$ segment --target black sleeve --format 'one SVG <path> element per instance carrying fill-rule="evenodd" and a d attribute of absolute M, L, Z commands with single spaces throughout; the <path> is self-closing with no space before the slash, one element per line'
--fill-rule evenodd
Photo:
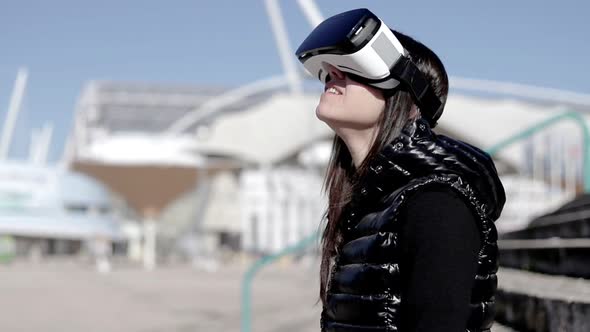
<path fill-rule="evenodd" d="M 401 241 L 402 255 L 401 267 L 402 283 L 402 305 L 401 309 L 402 331 L 407 332 L 430 331 L 452 332 L 465 331 L 469 312 L 470 298 L 477 266 L 477 255 L 480 245 L 479 233 L 474 215 L 466 204 L 450 189 L 437 189 L 416 194 L 408 203 L 406 211 Z"/>

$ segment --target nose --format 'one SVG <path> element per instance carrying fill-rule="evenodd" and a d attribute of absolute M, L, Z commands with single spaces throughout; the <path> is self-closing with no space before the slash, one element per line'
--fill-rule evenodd
<path fill-rule="evenodd" d="M 327 63 L 324 63 L 323 66 L 326 71 L 330 77 L 331 79 L 335 79 L 342 80 L 345 78 L 345 73 L 339 70 L 339 69 L 332 65 Z"/>

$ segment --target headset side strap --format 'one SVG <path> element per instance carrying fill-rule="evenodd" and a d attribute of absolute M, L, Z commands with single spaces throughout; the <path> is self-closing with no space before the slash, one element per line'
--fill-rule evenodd
<path fill-rule="evenodd" d="M 421 113 L 425 115 L 431 127 L 435 127 L 436 123 L 435 118 L 438 118 L 442 110 L 442 103 L 430 85 L 426 78 L 413 62 L 409 58 L 404 56 L 399 59 L 391 69 L 391 75 L 403 84 L 413 96 L 417 104 L 420 108 Z"/>

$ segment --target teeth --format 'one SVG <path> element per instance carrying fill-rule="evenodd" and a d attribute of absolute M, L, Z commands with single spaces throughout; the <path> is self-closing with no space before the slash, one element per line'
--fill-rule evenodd
<path fill-rule="evenodd" d="M 329 88 L 327 91 L 328 93 L 332 93 L 335 94 L 340 95 L 340 92 L 336 89 L 333 87 Z"/>

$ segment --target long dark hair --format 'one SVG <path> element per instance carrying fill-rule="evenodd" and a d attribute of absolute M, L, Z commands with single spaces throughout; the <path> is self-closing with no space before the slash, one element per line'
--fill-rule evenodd
<path fill-rule="evenodd" d="M 351 200 L 352 193 L 358 184 L 358 179 L 365 174 L 372 159 L 388 144 L 399 135 L 406 124 L 410 121 L 414 121 L 420 115 L 410 93 L 399 89 L 386 99 L 385 109 L 378 122 L 378 132 L 374 142 L 360 166 L 355 168 L 351 156 L 345 143 L 338 135 L 334 136 L 331 156 L 325 177 L 323 190 L 328 193 L 328 207 L 324 214 L 324 220 L 327 221 L 322 235 L 321 246 L 322 250 L 320 272 L 320 298 L 324 304 L 326 299 L 327 284 L 330 272 L 332 260 L 341 241 L 341 235 L 338 223 L 343 209 Z M 426 76 L 444 105 L 448 91 L 448 78 L 442 63 L 435 53 L 421 43 L 406 35 L 392 30 L 403 46 L 409 53 L 409 57 Z"/>

